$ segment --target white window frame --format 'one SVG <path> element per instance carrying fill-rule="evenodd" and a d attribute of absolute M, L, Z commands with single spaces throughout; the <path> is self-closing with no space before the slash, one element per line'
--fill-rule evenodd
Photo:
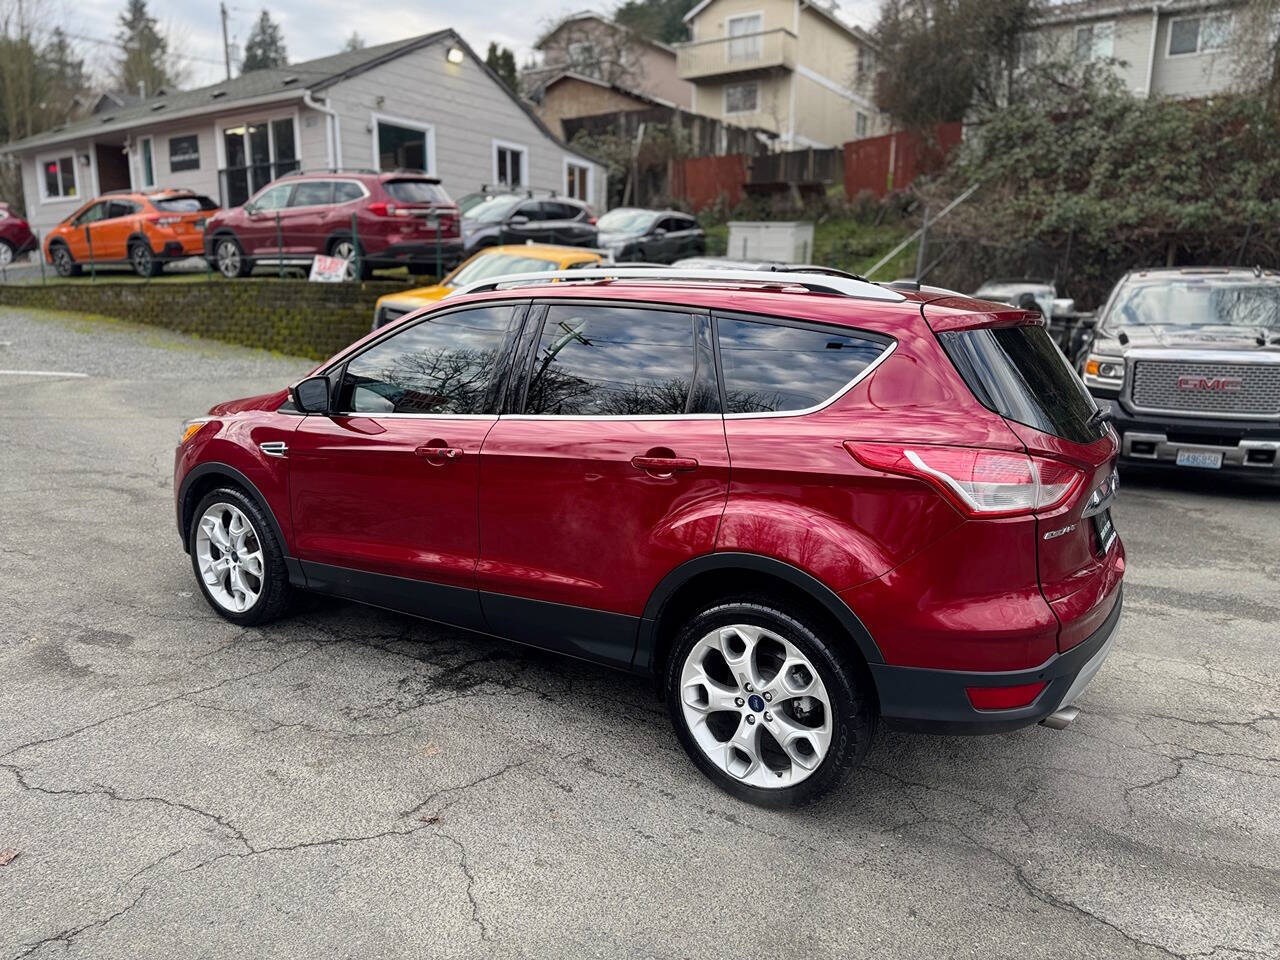
<path fill-rule="evenodd" d="M 79 174 L 79 151 L 74 148 L 64 148 L 58 151 L 37 155 L 35 159 L 35 171 L 37 179 L 37 187 L 41 203 L 86 203 L 86 198 L 82 189 Z M 43 169 L 44 163 L 51 159 L 60 161 L 69 154 L 72 160 L 73 178 L 76 196 L 49 196 L 46 192 L 46 187 Z"/>
<path fill-rule="evenodd" d="M 586 197 L 576 198 L 589 205 L 592 203 L 593 195 L 594 170 L 591 164 L 576 157 L 566 155 L 563 159 L 562 181 L 565 187 L 565 194 L 568 195 L 568 175 L 570 167 L 576 167 L 586 171 Z"/>
<path fill-rule="evenodd" d="M 157 157 L 154 137 L 150 135 L 138 137 L 139 178 L 142 190 L 155 188 L 156 184 Z M 147 178 L 146 159 L 146 151 L 149 147 L 151 162 L 151 177 L 149 183 Z"/>
<path fill-rule="evenodd" d="M 374 112 L 370 114 L 372 131 L 371 144 L 372 168 L 381 172 L 381 155 L 378 130 L 378 124 L 382 122 L 422 132 L 425 137 L 426 148 L 425 153 L 427 167 L 425 174 L 437 176 L 435 125 L 391 115 Z"/>
<path fill-rule="evenodd" d="M 500 183 L 498 172 L 498 157 L 499 149 L 505 149 L 521 153 L 522 184 L 516 185 L 521 188 L 530 189 L 531 183 L 528 146 L 494 138 L 492 142 L 491 156 L 492 162 L 492 182 L 495 186 Z M 514 186 L 507 183 L 508 188 Z"/>
<path fill-rule="evenodd" d="M 760 113 L 760 96 L 759 81 L 752 80 L 726 85 L 723 89 L 723 116 L 738 116 Z M 752 86 L 756 92 L 754 108 L 749 110 L 730 110 L 728 96 L 730 89 Z"/>
<path fill-rule="evenodd" d="M 855 137 L 858 139 L 863 139 L 867 137 L 869 132 L 869 118 L 867 114 L 861 111 L 855 111 Z"/>
<path fill-rule="evenodd" d="M 727 43 L 725 51 L 726 62 L 750 62 L 760 60 L 763 55 L 764 10 L 756 10 L 727 17 L 725 23 L 725 35 Z M 758 20 L 759 26 L 757 30 L 744 34 L 733 35 L 732 30 L 733 23 L 746 20 Z M 734 54 L 734 42 L 742 43 L 753 40 L 752 49 L 736 56 Z"/>
<path fill-rule="evenodd" d="M 1102 59 L 1114 59 L 1116 24 L 1115 20 L 1101 20 L 1083 24 L 1077 25 L 1073 33 L 1074 45 L 1073 54 L 1076 58 L 1076 62 L 1092 62 Z M 1109 28 L 1111 36 L 1111 48 L 1109 53 L 1100 56 L 1096 51 L 1097 33 L 1100 28 Z M 1079 59 L 1079 32 L 1087 28 L 1090 32 L 1090 52 L 1087 58 Z"/>
<path fill-rule="evenodd" d="M 1230 46 L 1230 36 L 1233 24 L 1232 14 L 1228 12 L 1218 12 L 1216 13 L 1203 13 L 1170 19 L 1166 39 L 1165 55 L 1167 59 L 1177 59 L 1219 53 Z M 1196 50 L 1182 53 L 1172 53 L 1173 30 L 1174 24 L 1189 21 L 1198 21 Z M 1210 48 L 1204 47 L 1205 22 L 1212 19 L 1223 19 L 1227 20 L 1226 39 L 1221 46 Z"/>

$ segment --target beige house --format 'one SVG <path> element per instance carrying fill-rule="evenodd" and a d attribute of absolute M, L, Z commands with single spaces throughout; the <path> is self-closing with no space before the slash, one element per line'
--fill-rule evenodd
<path fill-rule="evenodd" d="M 875 42 L 867 32 L 842 20 L 834 7 L 797 0 L 702 0 L 686 16 L 692 39 L 677 46 L 679 76 L 695 84 L 693 111 L 742 125 L 760 127 L 777 133 L 783 149 L 836 146 L 846 141 L 888 132 L 888 122 L 874 102 Z"/>
<path fill-rule="evenodd" d="M 1233 42 L 1241 0 L 1146 0 L 1142 2 L 1117 2 L 1113 0 L 1085 0 L 1046 8 L 1036 31 L 1024 38 L 1023 60 L 1047 58 L 1114 60 L 1116 71 L 1127 88 L 1137 96 L 1205 97 L 1228 90 L 1236 79 L 1236 63 Z"/>
<path fill-rule="evenodd" d="M 686 109 L 692 109 L 693 85 L 678 75 L 676 50 L 669 46 L 630 30 L 597 13 L 585 11 L 563 17 L 536 42 L 535 47 L 541 54 L 541 63 L 525 68 L 521 73 L 521 86 L 525 95 L 538 100 L 544 87 L 565 73 L 592 79 L 609 86 L 638 93 L 666 104 Z"/>

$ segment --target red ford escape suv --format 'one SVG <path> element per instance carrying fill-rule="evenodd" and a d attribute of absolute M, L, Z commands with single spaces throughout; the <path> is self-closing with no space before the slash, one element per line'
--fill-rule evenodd
<path fill-rule="evenodd" d="M 461 261 L 462 251 L 459 212 L 437 178 L 407 171 L 391 172 L 354 171 L 288 174 L 263 188 L 242 206 L 221 212 L 210 219 L 205 231 L 205 253 L 209 263 L 228 278 L 247 276 L 255 265 L 308 264 L 319 254 L 335 256 L 350 262 L 353 275 L 358 262 L 361 278 L 368 279 L 374 268 L 407 265 L 412 273 L 440 275 Z"/>
<path fill-rule="evenodd" d="M 1002 731 L 1041 721 L 1060 727 L 1108 651 L 1120 613 L 1124 552 L 1110 519 L 1117 438 L 1034 314 L 941 291 L 902 292 L 860 280 L 812 273 L 678 272 L 601 268 L 487 281 L 370 334 L 287 390 L 222 404 L 185 426 L 175 462 L 176 519 L 197 578 L 213 610 L 238 625 L 261 624 L 281 615 L 298 588 L 337 595 L 659 678 L 682 746 L 710 778 L 737 797 L 772 806 L 807 802 L 835 786 L 864 755 L 879 721 L 901 728 L 957 733 Z"/>

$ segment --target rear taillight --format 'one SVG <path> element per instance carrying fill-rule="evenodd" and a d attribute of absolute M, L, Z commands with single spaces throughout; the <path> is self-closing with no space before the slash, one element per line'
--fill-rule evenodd
<path fill-rule="evenodd" d="M 161 227 L 171 226 L 176 224 L 182 222 L 182 216 L 158 215 L 152 214 L 147 218 L 152 222 Z"/>
<path fill-rule="evenodd" d="M 408 211 L 401 212 L 393 203 L 381 202 L 375 202 L 368 206 L 369 212 L 378 217 L 401 216 L 408 216 Z"/>
<path fill-rule="evenodd" d="M 439 231 L 441 235 L 451 237 L 458 236 L 460 226 L 458 217 L 454 214 L 442 214 L 439 218 Z"/>
<path fill-rule="evenodd" d="M 850 441 L 844 444 L 851 455 L 866 467 L 921 480 L 935 487 L 963 512 L 971 516 L 992 517 L 1018 515 L 1056 507 L 1066 500 L 1084 479 L 1083 471 L 1062 462 L 1020 453 L 963 447 Z"/>

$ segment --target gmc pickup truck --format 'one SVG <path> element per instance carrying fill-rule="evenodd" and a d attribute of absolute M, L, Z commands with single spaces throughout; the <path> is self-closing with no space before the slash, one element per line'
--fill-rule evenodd
<path fill-rule="evenodd" d="M 1109 401 L 1112 421 L 1121 438 L 1121 462 L 1197 470 L 1220 470 L 1258 477 L 1280 478 L 1280 273 L 1255 269 L 1202 267 L 1132 271 L 1120 280 L 1101 311 L 1084 367 L 1084 382 L 1096 399 Z"/>

